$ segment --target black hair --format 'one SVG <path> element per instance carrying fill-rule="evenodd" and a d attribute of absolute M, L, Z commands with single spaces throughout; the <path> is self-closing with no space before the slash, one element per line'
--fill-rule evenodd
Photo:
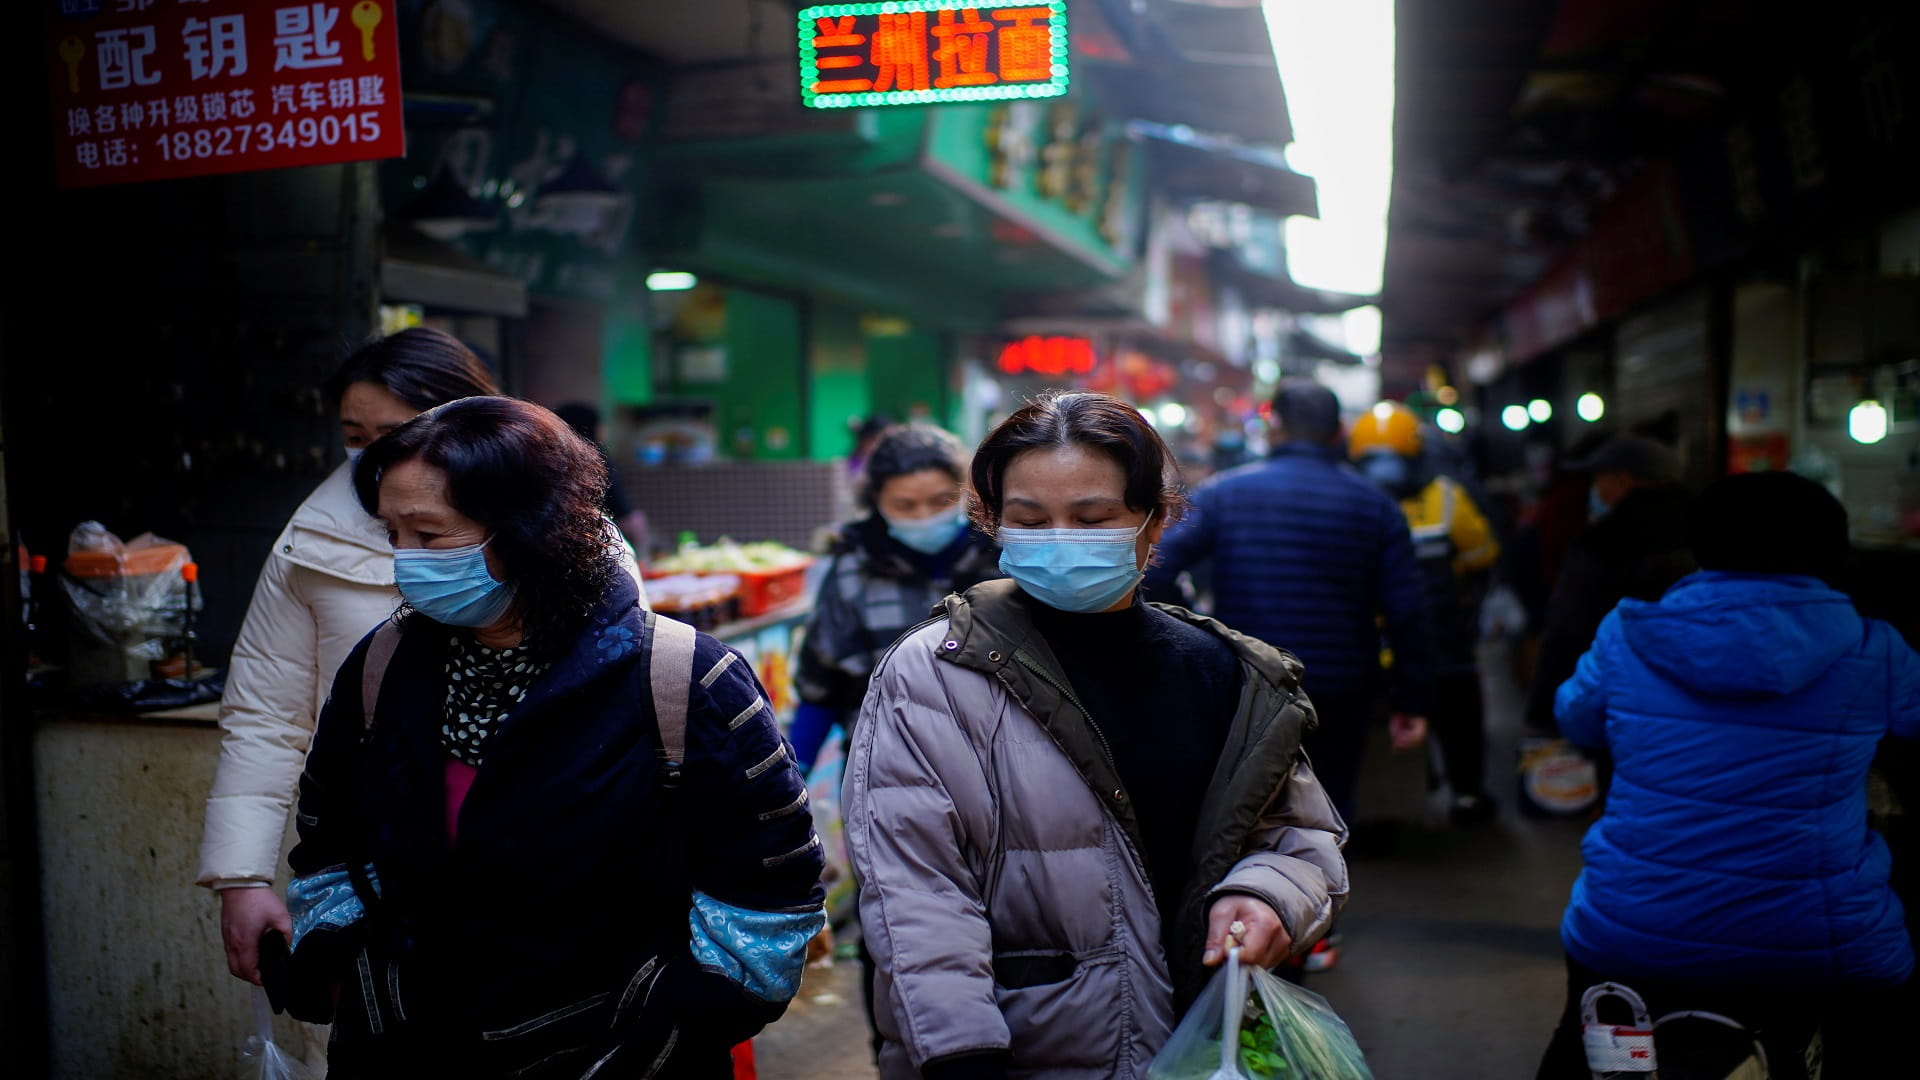
<path fill-rule="evenodd" d="M 378 513 L 380 479 L 392 465 L 415 459 L 444 471 L 450 505 L 489 530 L 492 546 L 516 592 L 514 608 L 529 646 L 551 659 L 565 649 L 621 571 L 616 562 L 614 528 L 601 512 L 609 477 L 599 451 L 546 408 L 510 397 L 469 397 L 427 410 L 370 446 L 355 468 L 353 480 L 358 501 L 370 513 Z"/>
<path fill-rule="evenodd" d="M 1119 465 L 1124 476 L 1123 498 L 1129 509 L 1155 513 L 1160 521 L 1170 525 L 1183 514 L 1186 503 L 1175 458 L 1163 439 L 1137 408 L 1109 395 L 1082 391 L 1048 391 L 1011 415 L 988 435 L 976 451 L 970 469 L 973 520 L 989 536 L 997 530 L 1004 506 L 1003 478 L 1012 461 L 1031 450 L 1078 445 L 1105 454 Z"/>
<path fill-rule="evenodd" d="M 413 327 L 366 343 L 348 357 L 325 385 L 328 402 L 337 406 L 349 385 L 361 382 L 377 385 L 421 411 L 462 398 L 499 395 L 500 389 L 475 352 L 450 334 L 433 328 Z"/>
<path fill-rule="evenodd" d="M 905 424 L 885 429 L 869 453 L 864 466 L 860 494 L 862 501 L 870 510 L 877 509 L 878 494 L 888 480 L 932 469 L 947 472 L 957 484 L 966 481 L 966 452 L 960 440 L 949 432 L 929 424 Z"/>
<path fill-rule="evenodd" d="M 1325 386 L 1309 378 L 1296 377 L 1283 380 L 1277 389 L 1272 404 L 1274 417 L 1285 440 L 1325 444 L 1332 442 L 1339 435 L 1341 428 L 1340 408 L 1337 396 Z"/>
<path fill-rule="evenodd" d="M 1695 560 L 1706 570 L 1815 577 L 1841 588 L 1852 562 L 1847 513 L 1840 501 L 1817 482 L 1786 471 L 1727 476 L 1708 486 L 1692 503 L 1691 536 Z"/>

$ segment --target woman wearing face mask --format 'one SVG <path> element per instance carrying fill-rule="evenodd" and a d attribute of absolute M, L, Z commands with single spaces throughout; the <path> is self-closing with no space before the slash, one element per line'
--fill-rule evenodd
<path fill-rule="evenodd" d="M 942 617 L 905 637 L 878 667 L 856 733 L 847 792 L 847 838 L 862 884 L 861 923 L 877 963 L 882 1076 L 1142 1075 L 1207 973 L 1236 944 L 1248 962 L 1271 966 L 1313 944 L 1347 894 L 1343 826 L 1298 748 L 1313 719 L 1294 657 L 1180 608 L 1142 603 L 1137 588 L 1154 542 L 1183 506 L 1171 453 L 1136 409 L 1102 394 L 1047 395 L 1015 413 L 983 441 L 969 468 L 974 520 L 1001 541 L 1003 579 L 946 599 Z"/>
<path fill-rule="evenodd" d="M 729 1076 L 728 1049 L 779 1015 L 796 988 L 807 942 L 823 923 L 820 846 L 805 808 L 805 794 L 750 664 L 716 640 L 647 615 L 610 542 L 613 526 L 600 512 L 607 474 L 597 450 L 547 409 L 506 398 L 472 398 L 430 410 L 371 447 L 354 472 L 355 494 L 387 529 L 405 609 L 348 655 L 321 718 L 301 786 L 293 883 L 295 993 L 334 1015 L 331 1075 L 521 1077 Z"/>
<path fill-rule="evenodd" d="M 969 527 L 964 503 L 965 451 L 958 439 L 940 428 L 919 424 L 887 428 L 870 450 L 861 480 L 861 497 L 869 513 L 840 530 L 807 627 L 796 679 L 801 700 L 790 735 L 802 772 L 810 768 L 833 724 L 849 731 L 862 703 L 874 664 L 903 632 L 923 621 L 940 597 L 1001 575 L 996 567 L 997 545 Z"/>
<path fill-rule="evenodd" d="M 352 490 L 351 467 L 368 445 L 426 409 L 464 397 L 500 392 L 479 359 L 455 338 L 437 330 L 415 327 L 367 344 L 349 357 L 326 386 L 326 399 L 337 404 L 348 461 L 331 472 L 296 511 L 268 554 L 233 654 L 220 713 L 224 740 L 205 819 L 198 883 L 219 892 L 223 941 L 231 973 L 258 984 L 258 941 L 269 927 L 290 935 L 291 920 L 274 883 L 291 803 L 317 715 L 340 662 L 369 629 L 391 615 L 398 603 L 392 555 L 383 528 L 358 505 Z"/>

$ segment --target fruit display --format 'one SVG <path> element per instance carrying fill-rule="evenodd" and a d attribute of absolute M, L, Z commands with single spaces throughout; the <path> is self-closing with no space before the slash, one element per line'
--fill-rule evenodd
<path fill-rule="evenodd" d="M 678 551 L 654 561 L 647 570 L 649 578 L 688 575 L 706 578 L 725 577 L 737 579 L 737 615 L 742 618 L 752 618 L 800 603 L 806 592 L 806 571 L 814 563 L 811 556 L 782 544 L 768 541 L 743 544 L 724 538 L 711 546 L 702 546 L 684 539 Z"/>

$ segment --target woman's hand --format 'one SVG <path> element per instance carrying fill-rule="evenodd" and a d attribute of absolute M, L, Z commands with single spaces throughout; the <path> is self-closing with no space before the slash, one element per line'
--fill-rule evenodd
<path fill-rule="evenodd" d="M 278 929 L 291 943 L 292 927 L 289 912 L 275 887 L 238 887 L 221 890 L 218 894 L 221 902 L 221 930 L 230 972 L 235 976 L 257 985 L 262 983 L 258 970 L 260 937 L 269 928 Z"/>
<path fill-rule="evenodd" d="M 1242 948 L 1242 962 L 1270 969 L 1286 958 L 1292 950 L 1292 939 L 1275 910 L 1262 900 L 1246 895 L 1234 894 L 1221 897 L 1211 907 L 1203 963 L 1208 966 L 1218 965 L 1225 957 L 1227 949 L 1237 945 Z"/>

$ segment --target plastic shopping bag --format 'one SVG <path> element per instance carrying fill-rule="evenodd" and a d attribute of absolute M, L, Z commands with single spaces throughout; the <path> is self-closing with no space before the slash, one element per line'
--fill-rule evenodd
<path fill-rule="evenodd" d="M 253 1012 L 257 1031 L 248 1038 L 242 1054 L 244 1080 L 311 1080 L 312 1073 L 304 1063 L 278 1046 L 274 1038 L 272 1009 L 265 991 L 257 987 L 253 990 Z"/>
<path fill-rule="evenodd" d="M 1222 1031 L 1235 1028 L 1227 1011 L 1230 1001 L 1239 1012 L 1238 1038 L 1239 1050 L 1232 1072 L 1249 1080 L 1374 1080 L 1349 1029 L 1321 996 L 1288 983 L 1258 967 L 1245 967 L 1236 993 L 1234 975 L 1223 966 L 1206 987 L 1148 1069 L 1148 1080 L 1206 1080 L 1226 1071 L 1222 1061 Z"/>

